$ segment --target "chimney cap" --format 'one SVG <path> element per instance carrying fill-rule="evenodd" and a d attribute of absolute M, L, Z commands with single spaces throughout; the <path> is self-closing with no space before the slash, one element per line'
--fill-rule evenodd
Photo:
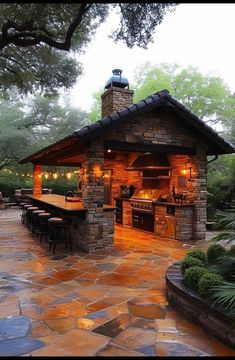
<path fill-rule="evenodd" d="M 123 88 L 128 87 L 129 89 L 129 84 L 128 80 L 124 77 L 122 75 L 122 70 L 120 69 L 113 69 L 112 71 L 113 75 L 108 79 L 105 85 L 105 89 L 108 89 L 113 86 Z"/>

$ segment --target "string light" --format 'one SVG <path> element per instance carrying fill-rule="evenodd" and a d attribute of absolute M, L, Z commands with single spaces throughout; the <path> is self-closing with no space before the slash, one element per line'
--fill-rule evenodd
<path fill-rule="evenodd" d="M 69 170 L 69 171 L 65 173 L 66 172 L 59 173 L 61 172 L 55 172 L 43 171 L 39 174 L 37 175 L 39 179 L 40 178 L 44 177 L 46 180 L 51 178 L 55 179 L 62 178 L 69 180 L 71 180 L 74 174 L 76 174 L 80 175 L 82 171 L 78 170 Z M 28 173 L 19 173 L 19 171 L 15 172 L 9 169 L 5 168 L 2 171 L 7 174 L 8 174 L 19 177 L 28 178 L 26 177 L 33 178 L 33 174 Z"/>

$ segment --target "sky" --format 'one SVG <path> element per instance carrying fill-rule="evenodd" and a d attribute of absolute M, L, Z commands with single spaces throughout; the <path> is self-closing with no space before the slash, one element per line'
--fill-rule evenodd
<path fill-rule="evenodd" d="M 157 65 L 164 62 L 169 63 L 176 63 L 184 67 L 191 65 L 195 66 L 204 74 L 221 77 L 230 88 L 233 93 L 235 90 L 235 3 L 190 3 L 177 5 L 175 12 L 168 12 L 164 18 L 162 23 L 156 27 L 154 35 L 154 42 L 150 43 L 147 50 L 136 47 L 129 49 L 123 42 L 116 43 L 107 37 L 118 21 L 118 17 L 114 15 L 103 24 L 99 28 L 93 40 L 87 48 L 84 54 L 79 55 L 78 59 L 83 65 L 83 74 L 79 81 L 69 93 L 73 105 L 85 111 L 89 111 L 92 103 L 92 94 L 105 86 L 106 81 L 112 76 L 112 70 L 118 68 L 123 71 L 122 75 L 127 78 L 130 84 L 134 81 L 136 68 L 140 65 L 149 62 L 153 65 Z"/>

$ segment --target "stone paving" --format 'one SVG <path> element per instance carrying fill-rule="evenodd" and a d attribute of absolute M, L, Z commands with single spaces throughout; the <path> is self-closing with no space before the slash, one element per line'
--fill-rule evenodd
<path fill-rule="evenodd" d="M 33 238 L 31 234 L 20 221 L 21 209 L 0 210 L 0 356 L 171 356 L 235 356 L 235 350 L 224 344 L 170 306 L 165 298 L 165 272 L 168 266 L 181 259 L 192 246 L 206 249 L 208 241 L 199 241 L 196 245 L 192 243 L 184 244 L 174 240 L 164 240 L 142 232 L 117 226 L 115 232 L 115 251 L 92 255 L 75 248 L 69 252 L 58 246 L 54 255 L 49 254 L 47 244 L 40 244 L 38 238 Z"/>

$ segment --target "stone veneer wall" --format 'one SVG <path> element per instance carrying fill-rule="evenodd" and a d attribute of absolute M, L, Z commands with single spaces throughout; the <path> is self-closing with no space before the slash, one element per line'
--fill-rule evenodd
<path fill-rule="evenodd" d="M 191 319 L 198 323 L 213 335 L 234 348 L 235 348 L 235 329 L 231 317 L 220 308 L 211 305 L 207 300 L 203 299 L 195 292 L 184 285 L 182 275 L 180 269 L 180 263 L 175 263 L 168 268 L 166 272 L 166 295 L 169 302 L 173 307 L 182 312 Z"/>
<path fill-rule="evenodd" d="M 115 198 L 120 197 L 120 185 L 134 185 L 135 188 L 139 188 L 142 187 L 142 183 L 141 172 L 137 171 L 126 171 L 126 168 L 133 162 L 136 157 L 136 154 L 118 154 L 114 160 L 105 159 L 104 164 L 104 169 L 112 169 L 112 191 L 111 189 L 112 204 L 115 205 Z"/>
<path fill-rule="evenodd" d="M 125 123 L 124 121 L 116 128 L 111 129 L 105 135 L 105 139 L 117 141 L 159 144 L 172 145 L 176 145 L 188 147 L 195 147 L 197 151 L 196 155 L 191 156 L 179 155 L 169 155 L 169 160 L 173 169 L 170 184 L 170 191 L 175 184 L 176 190 L 178 186 L 178 179 L 186 163 L 188 167 L 192 166 L 192 181 L 189 181 L 189 169 L 186 175 L 186 188 L 183 190 L 187 191 L 194 202 L 193 227 L 193 239 L 204 239 L 206 235 L 206 180 L 207 164 L 206 149 L 207 145 L 202 139 L 169 114 L 164 113 L 163 110 L 156 110 L 145 115 L 139 115 Z M 185 238 L 186 230 L 182 226 L 182 238 Z M 132 172 L 128 172 L 128 177 L 133 176 Z M 127 182 L 132 183 L 130 177 Z M 177 189 L 181 192 L 183 189 Z"/>
<path fill-rule="evenodd" d="M 108 116 L 109 115 L 113 112 L 115 111 L 119 111 L 133 104 L 133 91 L 128 89 L 125 89 L 117 87 L 112 87 L 105 91 L 105 93 L 101 95 L 102 105 L 102 117 Z"/>
<path fill-rule="evenodd" d="M 77 237 L 78 245 L 82 247 L 85 251 L 94 252 L 113 249 L 114 223 L 113 225 L 114 210 L 104 211 L 103 206 L 104 193 L 103 174 L 104 157 L 103 142 L 102 138 L 92 140 L 88 146 L 84 151 L 83 173 L 82 180 L 82 187 L 84 207 L 88 209 L 86 214 L 86 218 L 80 226 L 83 228 L 82 235 Z"/>

